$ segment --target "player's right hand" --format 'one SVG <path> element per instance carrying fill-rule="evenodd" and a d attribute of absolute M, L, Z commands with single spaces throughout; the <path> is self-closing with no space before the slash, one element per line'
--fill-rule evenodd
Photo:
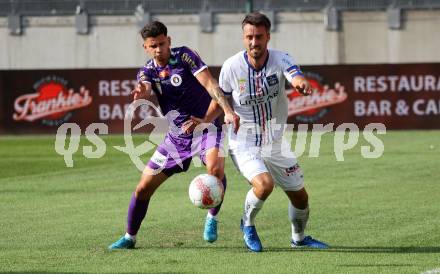
<path fill-rule="evenodd" d="M 234 132 L 235 133 L 237 133 L 240 125 L 240 117 L 233 111 L 229 113 L 225 113 L 224 120 L 225 124 L 232 124 Z"/>
<path fill-rule="evenodd" d="M 307 79 L 302 76 L 295 76 L 293 80 L 292 81 L 292 86 L 300 93 L 305 96 L 307 96 L 311 94 L 312 93 L 312 89 L 311 85 L 307 80 Z"/>
<path fill-rule="evenodd" d="M 151 84 L 146 82 L 139 82 L 135 88 L 131 93 L 134 97 L 134 100 L 143 99 L 148 99 L 151 92 Z"/>

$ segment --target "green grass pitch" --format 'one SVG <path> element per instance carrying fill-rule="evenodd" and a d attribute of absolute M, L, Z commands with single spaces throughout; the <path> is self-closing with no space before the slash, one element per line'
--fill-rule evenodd
<path fill-rule="evenodd" d="M 259 254 L 250 253 L 244 248 L 239 225 L 244 197 L 249 187 L 227 158 L 228 187 L 223 208 L 219 216 L 219 240 L 213 244 L 205 243 L 201 237 L 206 211 L 194 208 L 188 198 L 187 190 L 190 180 L 197 174 L 205 172 L 202 168 L 191 167 L 189 171 L 171 178 L 158 191 L 153 198 L 146 218 L 138 235 L 137 249 L 129 251 L 108 252 L 107 246 L 124 234 L 129 198 L 138 181 L 140 174 L 127 155 L 114 149 L 112 145 L 123 145 L 122 136 L 106 136 L 107 151 L 104 157 L 97 159 L 86 159 L 82 154 L 82 145 L 91 145 L 83 138 L 79 151 L 74 156 L 74 168 L 66 167 L 63 158 L 54 151 L 54 136 L 0 136 L 0 273 L 419 273 L 440 268 L 440 131 L 390 131 L 385 135 L 379 135 L 385 146 L 383 157 L 376 159 L 361 158 L 360 147 L 364 141 L 345 153 L 345 162 L 337 162 L 333 150 L 333 134 L 323 136 L 319 157 L 312 158 L 305 154 L 298 159 L 304 171 L 311 204 L 311 216 L 308 226 L 307 233 L 330 244 L 332 248 L 324 251 L 310 250 L 293 250 L 289 247 L 290 227 L 287 215 L 287 197 L 277 188 L 267 201 L 257 218 L 257 226 L 265 251 Z M 140 143 L 144 137 L 136 135 L 136 142 Z"/>

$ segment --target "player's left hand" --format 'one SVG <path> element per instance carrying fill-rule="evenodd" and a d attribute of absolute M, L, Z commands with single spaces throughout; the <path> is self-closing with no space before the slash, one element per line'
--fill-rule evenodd
<path fill-rule="evenodd" d="M 189 134 L 193 132 L 197 125 L 198 125 L 205 122 L 203 119 L 192 116 L 191 115 L 190 119 L 184 122 L 181 127 L 182 131 L 186 134 Z"/>
<path fill-rule="evenodd" d="M 297 80 L 294 86 L 297 91 L 305 96 L 307 96 L 311 94 L 312 93 L 312 89 L 310 84 L 306 79 L 301 77 L 301 78 Z"/>
<path fill-rule="evenodd" d="M 229 113 L 225 113 L 224 118 L 225 125 L 226 124 L 232 124 L 234 129 L 234 133 L 237 133 L 240 125 L 240 117 L 233 111 Z"/>

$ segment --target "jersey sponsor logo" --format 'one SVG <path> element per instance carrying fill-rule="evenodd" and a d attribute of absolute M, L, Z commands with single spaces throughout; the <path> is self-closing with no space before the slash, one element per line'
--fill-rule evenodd
<path fill-rule="evenodd" d="M 239 104 L 243 106 L 248 105 L 258 105 L 269 101 L 278 96 L 279 92 L 278 90 L 273 93 L 263 96 L 254 98 L 240 98 L 239 102 L 241 103 Z"/>
<path fill-rule="evenodd" d="M 188 53 L 183 53 L 181 57 L 183 61 L 187 63 L 189 65 L 191 69 L 196 69 L 197 67 L 197 66 L 195 62 L 192 58 Z"/>
<path fill-rule="evenodd" d="M 182 79 L 180 75 L 178 74 L 173 74 L 170 79 L 171 80 L 171 84 L 176 87 L 180 86 L 182 82 Z"/>
<path fill-rule="evenodd" d="M 272 74 L 272 75 L 266 77 L 266 80 L 269 86 L 273 86 L 278 84 L 279 83 L 278 78 L 276 74 Z"/>
<path fill-rule="evenodd" d="M 336 82 L 332 89 L 328 84 L 324 84 L 321 76 L 315 73 L 306 73 L 305 76 L 312 86 L 312 94 L 308 96 L 304 96 L 300 94 L 292 89 L 286 91 L 289 100 L 288 107 L 288 117 L 297 119 L 295 120 L 302 123 L 312 123 L 316 122 L 326 115 L 329 111 L 330 106 L 344 102 L 348 96 L 345 91 L 345 87 Z"/>
<path fill-rule="evenodd" d="M 154 163 L 158 165 L 160 167 L 164 167 L 167 161 L 167 156 L 164 155 L 157 151 L 155 151 L 155 152 L 152 156 L 150 160 Z"/>
<path fill-rule="evenodd" d="M 83 108 L 91 104 L 92 98 L 89 93 L 89 90 L 82 86 L 79 88 L 79 92 L 75 92 L 73 88 L 68 88 L 68 81 L 56 75 L 51 75 L 43 78 L 36 82 L 33 87 L 36 92 L 22 95 L 17 98 L 14 103 L 14 110 L 13 119 L 16 121 L 25 121 L 32 122 L 40 119 L 42 120 L 42 124 L 50 126 L 58 126 L 69 120 L 73 115 L 72 110 Z"/>
<path fill-rule="evenodd" d="M 169 60 L 169 64 L 172 65 L 178 64 L 177 63 L 177 59 L 173 57 L 172 56 Z"/>

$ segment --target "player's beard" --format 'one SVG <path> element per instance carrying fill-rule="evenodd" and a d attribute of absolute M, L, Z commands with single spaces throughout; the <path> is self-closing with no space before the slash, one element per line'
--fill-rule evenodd
<path fill-rule="evenodd" d="M 262 58 L 264 51 L 262 47 L 260 46 L 256 46 L 258 47 L 250 47 L 250 52 L 249 50 L 250 55 L 253 59 L 258 60 Z"/>

